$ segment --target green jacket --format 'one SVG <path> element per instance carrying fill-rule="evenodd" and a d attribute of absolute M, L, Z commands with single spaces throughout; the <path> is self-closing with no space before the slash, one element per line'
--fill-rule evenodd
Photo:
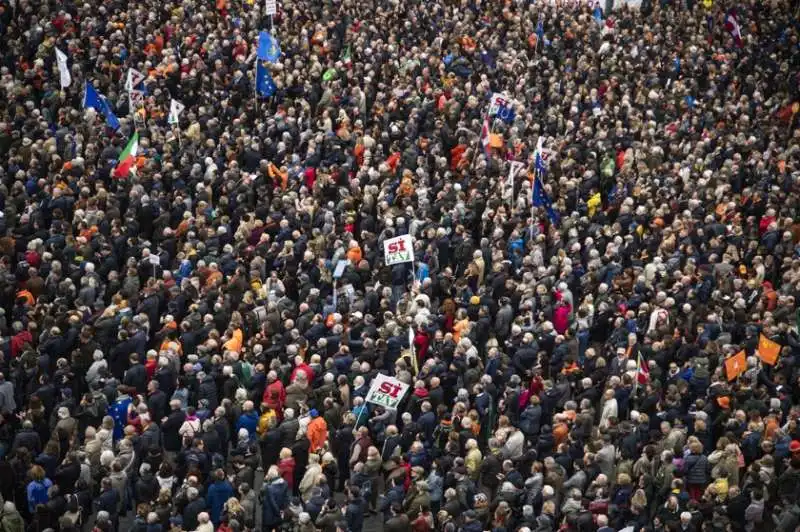
<path fill-rule="evenodd" d="M 20 513 L 16 510 L 10 511 L 3 510 L 0 514 L 0 531 L 5 532 L 25 532 L 25 525 Z"/>

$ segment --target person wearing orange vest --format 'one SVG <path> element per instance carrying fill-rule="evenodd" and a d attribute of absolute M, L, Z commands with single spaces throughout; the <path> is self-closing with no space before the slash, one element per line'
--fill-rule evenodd
<path fill-rule="evenodd" d="M 309 452 L 314 453 L 322 449 L 323 449 L 328 438 L 328 428 L 325 419 L 321 417 L 316 409 L 312 409 L 310 412 L 311 420 L 307 427 L 307 434 L 310 444 Z"/>

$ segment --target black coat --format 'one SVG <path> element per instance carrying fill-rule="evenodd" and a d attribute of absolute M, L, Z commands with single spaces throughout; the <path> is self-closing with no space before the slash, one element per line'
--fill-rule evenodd
<path fill-rule="evenodd" d="M 209 410 L 213 411 L 219 406 L 217 388 L 212 376 L 206 376 L 200 384 L 198 391 L 198 401 L 205 399 L 208 401 L 208 406 Z"/>
<path fill-rule="evenodd" d="M 132 387 L 136 389 L 137 394 L 145 394 L 147 385 L 147 373 L 145 367 L 141 364 L 138 363 L 131 366 L 125 373 L 123 380 L 123 384 Z"/>
<path fill-rule="evenodd" d="M 147 473 L 139 478 L 136 482 L 135 487 L 135 499 L 137 504 L 144 503 L 150 503 L 156 499 L 159 491 L 159 485 L 157 480 L 151 473 Z"/>
<path fill-rule="evenodd" d="M 147 397 L 147 404 L 151 417 L 154 421 L 159 422 L 166 415 L 168 398 L 166 394 L 159 389 Z"/>
<path fill-rule="evenodd" d="M 57 468 L 53 480 L 54 484 L 58 485 L 61 493 L 68 493 L 72 491 L 76 483 L 80 477 L 81 469 L 79 462 L 72 462 L 67 464 L 63 464 Z"/>
<path fill-rule="evenodd" d="M 160 450 L 162 446 L 162 442 L 161 431 L 157 424 L 151 423 L 142 434 L 140 440 L 140 450 L 145 453 L 151 450 Z"/>
<path fill-rule="evenodd" d="M 42 449 L 41 439 L 36 431 L 32 429 L 22 429 L 15 435 L 12 447 L 11 453 L 22 447 L 27 448 L 34 456 L 39 454 Z"/>
<path fill-rule="evenodd" d="M 281 447 L 291 448 L 297 437 L 297 433 L 299 429 L 299 421 L 295 418 L 290 420 L 285 420 L 279 425 L 278 429 L 281 439 Z"/>
<path fill-rule="evenodd" d="M 188 530 L 196 530 L 198 526 L 197 516 L 206 509 L 205 501 L 201 496 L 196 499 L 188 503 L 184 509 L 182 516 L 183 518 L 183 529 Z"/>
<path fill-rule="evenodd" d="M 481 463 L 480 468 L 480 481 L 481 485 L 494 490 L 499 486 L 500 481 L 498 477 L 502 470 L 502 464 L 500 459 L 495 454 L 488 454 Z"/>
<path fill-rule="evenodd" d="M 175 390 L 176 386 L 176 381 L 175 374 L 170 367 L 164 367 L 157 370 L 154 376 L 155 380 L 159 383 L 159 388 L 167 397 L 171 397 Z"/>
<path fill-rule="evenodd" d="M 220 445 L 226 455 L 229 446 L 230 440 L 230 425 L 224 417 L 220 419 L 215 419 L 214 424 L 214 428 L 219 436 Z"/>
<path fill-rule="evenodd" d="M 120 496 L 118 492 L 115 488 L 110 488 L 110 489 L 102 492 L 95 500 L 95 511 L 107 511 L 112 518 L 117 517 L 117 510 L 120 499 Z"/>
<path fill-rule="evenodd" d="M 180 452 L 182 445 L 182 441 L 178 431 L 186 418 L 185 412 L 179 409 L 171 412 L 162 425 L 162 434 L 164 449 L 170 452 Z"/>

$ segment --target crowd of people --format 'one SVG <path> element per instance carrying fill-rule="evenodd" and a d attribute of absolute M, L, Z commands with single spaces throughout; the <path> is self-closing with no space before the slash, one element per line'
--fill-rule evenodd
<path fill-rule="evenodd" d="M 800 194 L 800 29 L 798 0 L 753 0 L 736 5 L 709 0 L 643 0 L 640 5 L 534 0 L 281 0 L 273 17 L 262 2 L 223 0 L 0 0 L 0 532 L 242 532 L 252 530 L 323 532 L 781 531 L 800 527 Z M 259 31 L 277 38 L 282 54 L 268 65 L 275 93 L 263 98 L 255 88 Z M 366 399 L 378 373 L 410 386 L 396 409 Z M 386 265 L 383 242 L 406 234 L 413 240 L 415 261 Z M 120 127 L 84 105 L 87 82 L 101 94 Z M 126 84 L 129 68 L 144 73 L 142 105 L 130 105 Z M 120 176 L 115 166 L 135 132 L 139 138 L 132 171 Z M 499 92 L 511 100 L 503 121 L 490 114 L 490 99 Z M 173 98 L 185 106 L 176 124 L 167 119 Z M 68 86 L 55 50 L 67 57 Z M 512 162 L 523 170 L 509 180 Z"/>

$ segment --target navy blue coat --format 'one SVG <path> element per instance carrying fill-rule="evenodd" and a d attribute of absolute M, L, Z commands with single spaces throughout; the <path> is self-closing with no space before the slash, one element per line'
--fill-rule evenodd
<path fill-rule="evenodd" d="M 362 532 L 363 529 L 364 519 L 365 502 L 361 497 L 350 500 L 346 509 L 346 520 L 349 532 Z"/>
<path fill-rule="evenodd" d="M 273 527 L 281 523 L 282 519 L 281 512 L 286 506 L 288 502 L 288 486 L 282 478 L 278 478 L 268 484 L 264 484 L 262 491 L 262 523 L 263 527 Z"/>
<path fill-rule="evenodd" d="M 224 505 L 229 499 L 234 496 L 234 490 L 231 484 L 226 480 L 221 481 L 217 480 L 208 488 L 206 499 L 208 507 L 210 511 L 210 517 L 215 526 L 219 525 Z"/>

